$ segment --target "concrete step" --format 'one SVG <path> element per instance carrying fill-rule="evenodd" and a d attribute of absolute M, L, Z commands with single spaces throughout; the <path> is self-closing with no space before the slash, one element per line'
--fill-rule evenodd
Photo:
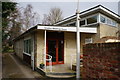
<path fill-rule="evenodd" d="M 76 74 L 77 73 L 58 73 L 52 72 L 54 73 L 50 72 L 52 73 L 46 73 L 46 77 L 53 78 L 74 78 Z"/>

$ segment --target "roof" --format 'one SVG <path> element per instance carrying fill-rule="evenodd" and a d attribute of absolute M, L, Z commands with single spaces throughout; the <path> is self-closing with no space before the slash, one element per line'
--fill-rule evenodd
<path fill-rule="evenodd" d="M 13 40 L 14 41 L 18 40 L 24 36 L 24 35 L 34 31 L 37 30 L 37 26 L 51 26 L 53 25 L 49 25 L 37 24 L 37 25 L 29 29 L 23 33 Z"/>
<path fill-rule="evenodd" d="M 25 34 L 32 32 L 36 29 L 37 29 L 37 25 L 33 27 L 26 31 L 22 34 L 13 40 L 14 41 L 21 39 Z"/>
<path fill-rule="evenodd" d="M 109 17 L 111 17 L 115 19 L 115 20 L 120 22 L 120 16 L 114 12 L 105 7 L 101 5 L 97 5 L 97 6 L 91 8 L 87 10 L 80 12 L 80 17 L 83 16 L 87 15 L 90 14 L 88 15 L 93 14 L 99 12 L 105 14 Z M 76 15 L 73 15 L 69 17 L 55 23 L 54 25 L 58 25 L 72 19 L 75 19 L 76 17 Z M 109 15 L 108 16 L 108 14 L 109 14 Z"/>
<path fill-rule="evenodd" d="M 80 13 L 80 17 L 81 16 L 89 14 L 92 14 L 99 11 L 102 13 L 104 13 L 108 15 L 108 12 L 114 15 L 111 15 L 111 16 L 116 18 L 116 20 L 120 21 L 120 16 L 112 11 L 101 5 L 98 5 L 94 7 L 84 11 Z M 24 37 L 22 36 L 28 33 L 32 32 L 37 29 L 37 27 L 38 25 L 45 26 L 52 26 L 50 25 L 45 25 L 39 24 L 37 25 L 36 26 L 31 28 L 16 38 L 15 37 L 14 41 L 20 39 L 22 37 Z M 72 19 L 76 19 L 76 15 L 73 15 L 69 17 L 57 22 L 54 24 L 52 24 L 57 26 L 57 24 L 60 24 L 64 22 L 68 21 Z"/>

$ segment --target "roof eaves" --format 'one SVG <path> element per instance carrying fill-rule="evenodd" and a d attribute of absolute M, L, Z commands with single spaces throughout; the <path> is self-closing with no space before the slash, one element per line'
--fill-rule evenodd
<path fill-rule="evenodd" d="M 75 15 L 69 17 L 57 22 L 53 25 L 55 25 L 59 24 L 68 20 L 72 19 L 76 17 L 76 13 Z M 100 6 L 102 5 L 98 5 L 94 7 L 84 11 L 80 12 L 80 15 L 86 12 L 99 7 Z"/>
<path fill-rule="evenodd" d="M 29 29 L 17 37 L 12 41 L 14 41 L 18 40 L 26 34 L 35 30 L 36 28 L 37 30 L 37 25 Z"/>
<path fill-rule="evenodd" d="M 104 10 L 110 11 L 108 13 L 112 12 L 111 13 L 115 15 L 113 16 L 119 19 L 120 19 L 120 16 L 107 8 L 101 5 L 98 5 L 94 7 L 87 10 L 81 12 L 80 15 L 83 15 L 89 13 L 89 11 L 93 10 L 91 11 L 93 11 L 97 9 L 100 9 L 106 11 Z M 71 16 L 62 20 L 55 23 L 54 25 L 58 25 L 68 20 L 72 19 L 76 17 L 76 15 L 72 15 L 74 16 Z"/>

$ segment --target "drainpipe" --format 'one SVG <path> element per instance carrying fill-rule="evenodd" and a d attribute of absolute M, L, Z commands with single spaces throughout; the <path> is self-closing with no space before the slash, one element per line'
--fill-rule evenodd
<path fill-rule="evenodd" d="M 76 31 L 77 35 L 76 33 L 77 45 L 77 51 L 76 56 L 77 54 L 76 59 L 76 63 L 77 61 L 76 68 L 76 79 L 79 80 L 80 76 L 80 31 L 79 33 L 80 22 L 79 24 L 80 20 L 79 13 L 80 13 L 78 9 L 79 9 L 79 0 L 78 1 L 78 7 L 76 11 L 77 18 L 76 23 L 77 24 Z"/>

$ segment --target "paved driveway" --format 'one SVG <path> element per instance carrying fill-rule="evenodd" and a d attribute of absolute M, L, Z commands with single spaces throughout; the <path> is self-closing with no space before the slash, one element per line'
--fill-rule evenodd
<path fill-rule="evenodd" d="M 14 54 L 7 53 L 3 53 L 3 57 L 2 55 L 3 59 L 3 63 L 1 64 L 3 64 L 2 69 L 3 67 L 3 73 L 2 77 L 5 78 L 35 78 L 33 79 L 38 78 L 43 78 L 43 76 L 41 76 L 38 72 L 34 71 L 29 67 L 25 65 L 20 61 L 22 60 L 17 59 L 17 56 L 16 58 Z"/>

